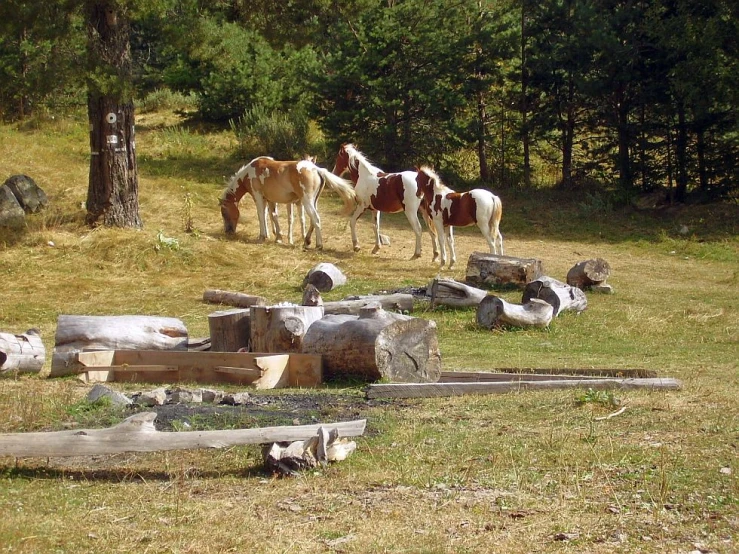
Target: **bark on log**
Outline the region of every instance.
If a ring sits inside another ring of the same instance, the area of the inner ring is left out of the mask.
[[[210,350],[217,352],[236,352],[243,348],[248,351],[250,343],[251,330],[250,319],[250,309],[231,309],[211,313],[208,317],[210,337],[211,341]]]
[[[346,276],[334,265],[330,263],[320,263],[310,270],[304,279],[303,288],[308,284],[313,284],[320,292],[327,292],[337,287],[345,284],[347,280]]]
[[[535,259],[525,259],[508,256],[503,256],[480,252],[475,252],[469,256],[466,272],[466,282],[474,286],[486,286],[490,287],[512,285],[522,288],[529,282],[543,275],[542,261]]]
[[[553,318],[553,307],[543,300],[534,299],[522,305],[513,304],[490,294],[479,303],[476,314],[477,323],[481,326],[490,329],[505,325],[517,327],[547,327]]]
[[[13,175],[6,180],[4,185],[10,187],[9,188],[16,198],[20,206],[27,213],[35,213],[48,204],[48,199],[45,193],[35,182],[31,177],[24,175]]]
[[[323,355],[324,377],[355,377],[362,380],[375,381],[383,378],[393,382],[434,382],[438,380],[441,370],[441,357],[439,349],[435,322],[384,311],[377,304],[362,308],[358,316],[345,314],[328,315],[311,326],[303,340],[303,352]]]
[[[45,347],[37,329],[31,329],[20,335],[0,332],[0,376],[18,373],[39,373],[43,367],[45,360]]]
[[[443,305],[455,307],[476,307],[488,295],[487,291],[458,282],[454,280],[446,279],[434,279],[429,287],[431,298],[431,307],[438,305]]]
[[[222,304],[242,308],[249,308],[253,306],[266,306],[267,300],[263,297],[236,292],[213,289],[206,289],[203,294],[203,301],[216,304]]]
[[[304,336],[311,325],[323,317],[324,311],[322,306],[301,306],[290,305],[286,306],[255,306],[251,308],[251,347],[253,352],[268,353],[281,353],[300,352]]]
[[[188,342],[188,333],[185,324],[179,319],[167,317],[130,315],[114,316],[94,316],[60,315],[58,319],[51,369],[49,377],[56,377],[75,374],[82,370],[82,365],[77,362],[75,354],[81,351],[100,350],[187,350]]]
[[[526,303],[533,299],[541,299],[553,306],[553,317],[557,317],[560,312],[567,310],[572,310],[579,314],[587,308],[587,299],[584,293],[581,289],[568,285],[550,277],[543,276],[527,284],[523,291],[522,303]]]
[[[164,432],[157,431],[153,423],[157,415],[153,412],[144,412],[132,416],[115,426],[103,429],[91,429],[50,432],[12,433],[0,434],[0,456],[29,457],[54,457],[103,455],[127,452],[150,452],[174,450],[208,448],[224,448],[238,445],[305,440],[317,435],[321,427],[331,432],[335,429],[340,436],[349,437],[363,435],[367,420],[295,426],[287,426],[246,429],[204,431]]]
[[[566,281],[568,285],[582,289],[588,288],[594,285],[599,285],[605,282],[610,274],[610,266],[607,261],[601,258],[597,258],[579,262],[571,268],[567,274]]]
[[[323,302],[324,314],[329,315],[345,314],[358,315],[364,307],[374,304],[378,304],[384,310],[391,312],[409,313],[413,311],[414,303],[413,295],[404,293],[396,293],[385,295],[350,296],[340,301]]]

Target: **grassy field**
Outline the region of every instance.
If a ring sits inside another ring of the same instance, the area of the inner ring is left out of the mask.
[[[500,191],[504,206],[502,226],[508,255],[541,258],[547,274],[561,280],[576,262],[598,256],[610,262],[615,295],[588,295],[588,309],[579,316],[565,313],[544,330],[484,330],[476,328],[474,310],[422,309],[413,315],[436,320],[444,370],[519,367],[598,368],[646,368],[683,381],[682,391],[618,391],[611,395],[569,390],[427,400],[366,402],[361,386],[329,385],[321,393],[352,400],[369,427],[355,454],[344,462],[290,479],[276,479],[263,471],[261,453],[256,447],[63,459],[0,459],[0,552],[86,552],[213,553],[217,552],[492,553],[568,552],[641,553],[737,552],[739,548],[739,407],[739,239],[739,208],[729,203],[646,212],[614,207],[598,194]],[[51,204],[43,213],[30,216],[24,232],[0,231],[0,332],[21,333],[34,326],[40,330],[50,359],[59,314],[146,314],[181,318],[193,337],[208,336],[208,314],[219,308],[202,303],[203,289],[214,288],[264,295],[272,302],[300,300],[302,277],[319,261],[333,262],[348,276],[348,284],[323,296],[327,300],[407,286],[425,286],[441,272],[432,264],[428,236],[424,237],[424,258],[412,261],[413,235],[402,215],[383,217],[382,226],[393,243],[373,257],[370,219],[359,221],[361,252],[352,253],[348,225],[338,216],[340,200],[331,193],[321,200],[325,247],[324,252],[255,241],[257,228],[251,199],[242,202],[242,223],[234,240],[224,237],[217,201],[227,178],[246,161],[235,156],[235,140],[227,133],[199,133],[160,115],[144,115],[137,124],[142,230],[88,229],[84,224],[88,156],[87,123],[62,120],[29,129],[0,125],[1,178],[27,173],[49,194]],[[37,376],[0,379],[0,433],[109,425],[125,415],[81,402],[90,388],[70,378],[53,380]],[[440,274],[463,281],[468,254],[486,247],[479,232],[459,228],[457,236],[458,267]],[[506,290],[501,296],[519,303],[520,293]],[[597,420],[623,406],[627,409],[616,418]],[[183,231],[189,218],[196,232]],[[329,407],[316,415],[331,419]]]

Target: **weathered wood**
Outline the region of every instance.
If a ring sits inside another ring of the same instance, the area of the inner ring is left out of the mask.
[[[49,377],[58,377],[77,373],[81,367],[76,361],[76,353],[87,350],[187,350],[188,342],[188,333],[185,324],[179,319],[168,317],[129,315],[115,316],[97,316],[59,315],[58,320],[51,369]]]
[[[542,261],[535,259],[525,259],[479,252],[474,252],[469,256],[465,281],[474,286],[498,287],[512,285],[522,288],[529,282],[543,275]]]
[[[218,311],[208,314],[209,329],[211,340],[211,346],[209,350],[219,352],[237,352],[242,348],[248,351],[250,342],[251,331],[250,318],[250,309],[242,308]]]
[[[459,378],[467,380],[476,380],[474,376],[481,376],[481,380],[486,375],[498,375],[512,377],[534,375],[550,375],[557,378],[561,376],[566,378],[579,377],[608,377],[631,378],[651,378],[658,377],[658,371],[636,368],[629,368],[625,369],[617,368],[520,368],[506,367],[492,369],[488,371],[443,371],[440,380]]]
[[[384,311],[377,305],[371,305],[361,309],[358,315],[339,314],[327,316],[311,325],[303,340],[303,352],[319,354],[323,357],[324,374],[331,377],[353,377],[370,381],[385,379],[395,382],[424,382],[437,380],[442,369],[435,322]]]
[[[377,304],[384,310],[390,312],[397,312],[407,314],[413,311],[414,307],[414,300],[413,295],[404,293],[392,293],[394,294],[383,295],[349,296],[340,301],[323,302],[324,314],[327,315],[348,314],[353,315],[358,315],[362,308],[373,304]]]
[[[583,291],[577,287],[573,287],[562,282],[547,276],[542,276],[526,285],[523,292],[522,303],[526,303],[534,299],[541,299],[553,306],[553,317],[557,317],[562,311],[569,310],[579,313],[583,311],[587,308],[587,299]]]
[[[252,350],[256,352],[273,353],[300,352],[303,338],[309,327],[316,321],[323,317],[324,311],[322,306],[315,306],[277,305],[275,306],[255,306],[251,308],[251,342]]]
[[[336,429],[329,431],[321,426],[316,436],[303,441],[297,441],[287,444],[274,443],[269,449],[265,448],[264,453],[265,467],[269,470],[285,475],[296,475],[300,470],[313,468],[328,462],[343,460],[356,449],[356,443],[345,438],[339,438]]]
[[[203,301],[210,303],[227,305],[242,308],[249,308],[253,306],[263,306],[267,305],[267,301],[264,297],[246,294],[237,292],[214,289],[206,289],[203,294]]]
[[[438,305],[442,305],[456,307],[476,307],[488,295],[487,291],[461,283],[457,281],[449,279],[437,279],[432,281],[429,287],[431,299],[431,307]]]
[[[155,429],[154,422],[157,414],[152,412],[138,413],[111,428],[61,431],[53,432],[7,433],[0,434],[0,456],[29,457],[52,457],[85,456],[115,454],[127,452],[152,452],[187,449],[220,448],[249,444],[262,444],[275,442],[305,440],[315,436],[322,427],[330,432],[336,430],[340,436],[349,437],[363,435],[367,420],[295,426],[286,426],[228,430],[173,432],[160,432]]]
[[[35,213],[48,204],[48,199],[45,193],[36,183],[32,178],[26,175],[13,175],[5,181],[4,186],[7,186],[16,198],[22,209],[27,213]]]
[[[370,384],[365,391],[368,399],[387,398],[409,398],[442,397],[469,395],[499,394],[520,391],[568,389],[578,388],[600,390],[625,389],[646,389],[677,390],[681,388],[682,384],[679,380],[670,378],[642,379],[627,379],[606,378],[602,379],[582,379],[538,381],[484,382],[476,382],[393,384]]]
[[[320,292],[313,284],[308,284],[304,287],[302,300],[300,305],[307,306],[322,306],[324,303],[321,296]]]
[[[553,307],[543,300],[534,299],[522,305],[513,304],[493,295],[488,295],[477,305],[476,318],[478,325],[490,329],[506,325],[517,327],[547,327],[553,318]]]
[[[442,371],[438,382],[443,383],[468,382],[507,382],[530,381],[572,380],[575,376],[570,374],[566,375],[535,373],[505,373],[497,371],[485,372],[447,371]],[[599,377],[593,376],[577,376],[578,379],[596,379]]]
[[[566,281],[568,285],[582,289],[586,289],[594,285],[601,285],[606,281],[610,274],[610,266],[607,261],[601,258],[596,258],[579,262],[568,271]]]
[[[37,329],[31,329],[20,335],[0,332],[0,376],[8,374],[23,373],[39,373],[44,366],[46,350]]]
[[[309,271],[303,281],[303,287],[309,284],[314,285],[320,292],[327,292],[332,290],[337,287],[345,284],[347,280],[346,276],[342,273],[340,269],[331,263],[319,263]]]

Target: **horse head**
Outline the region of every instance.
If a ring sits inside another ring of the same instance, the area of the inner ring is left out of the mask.
[[[239,220],[240,214],[238,207],[238,203],[231,197],[227,196],[219,200],[220,208],[224,224],[224,232],[228,235],[234,234]]]

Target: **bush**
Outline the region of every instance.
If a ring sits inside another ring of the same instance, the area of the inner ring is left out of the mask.
[[[269,112],[259,106],[246,111],[237,121],[230,120],[230,125],[238,140],[241,154],[245,157],[255,157],[261,155],[268,155],[278,159],[286,160],[299,159],[309,151],[309,121],[305,114],[297,110],[287,113],[275,111]]]

